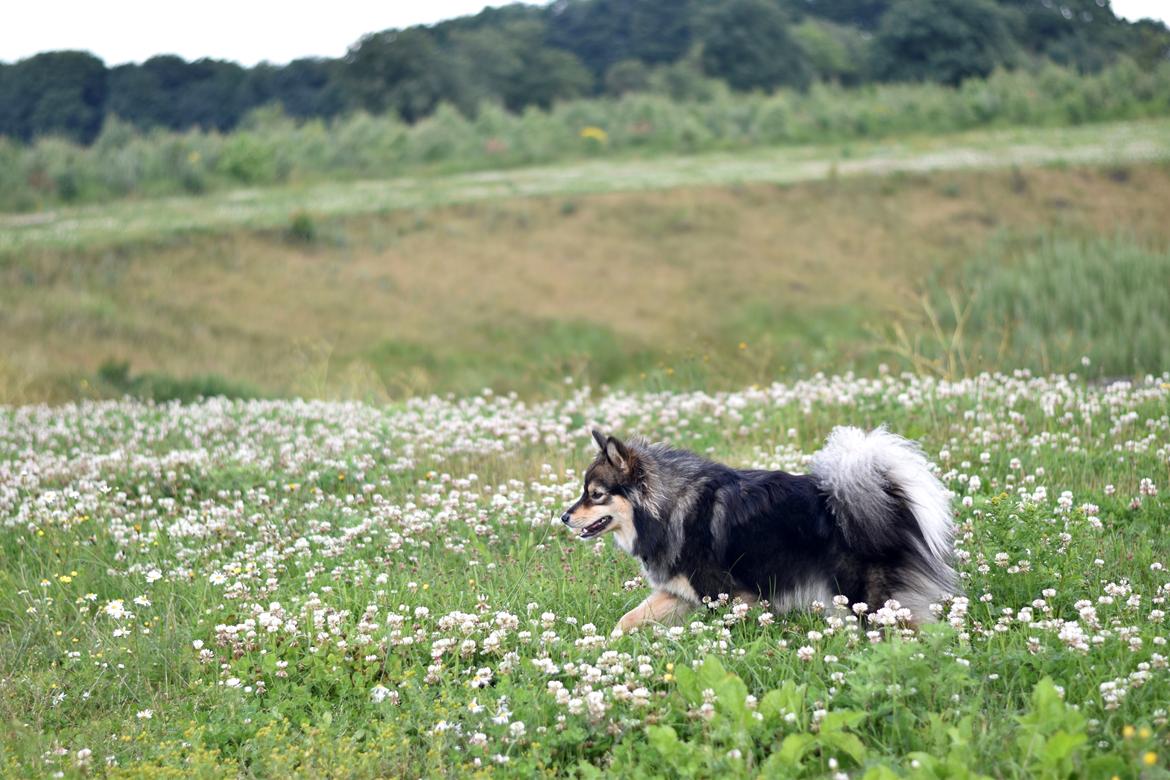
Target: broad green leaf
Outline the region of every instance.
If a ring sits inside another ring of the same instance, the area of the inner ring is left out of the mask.
[[[785,714],[790,712],[797,714],[799,727],[805,727],[803,716],[807,685],[796,685],[792,680],[788,680],[778,689],[769,692],[764,696],[759,705],[759,710],[769,725],[775,726],[782,722]]]
[[[1120,756],[1115,754],[1098,756],[1088,760],[1085,764],[1086,776],[1107,778],[1115,776],[1125,777],[1128,769],[1124,759]]]
[[[1046,725],[1056,727],[1063,723],[1065,705],[1058,692],[1054,683],[1051,678],[1045,677],[1038,682],[1033,691],[1031,702],[1031,710],[1018,719],[1022,725],[1042,728]]]
[[[907,763],[911,765],[910,770],[910,777],[917,778],[939,778],[943,776],[941,768],[941,763],[939,759],[932,755],[924,752],[911,752],[907,757]],[[916,768],[913,764],[917,764]]]
[[[707,655],[701,664],[698,669],[698,683],[702,689],[710,688],[715,689],[716,685],[724,678],[727,673],[725,669],[717,657],[713,655]]]
[[[698,676],[694,670],[685,665],[676,667],[674,674],[675,676],[677,689],[689,705],[696,706],[701,703],[702,699],[701,694],[701,688],[698,681]]]
[[[585,761],[581,760],[576,767],[578,776],[584,780],[601,780],[604,776],[601,770]]]
[[[723,679],[716,683],[714,687],[717,697],[717,710],[729,714],[740,726],[746,726],[751,714],[746,706],[747,688],[741,679],[733,674],[726,674]]]
[[[1057,765],[1064,761],[1074,754],[1089,739],[1085,733],[1071,733],[1061,730],[1049,738],[1045,744],[1041,754],[1043,760],[1046,764]]]
[[[646,730],[648,741],[652,747],[660,751],[667,751],[675,749],[679,742],[677,734],[673,728],[669,726],[649,726]]]
[[[778,751],[773,754],[783,765],[794,768],[799,767],[806,752],[815,742],[816,738],[812,734],[802,733],[789,735],[784,738]]]
[[[855,727],[861,723],[866,718],[866,713],[861,711],[847,710],[835,710],[829,712],[822,721],[820,730],[822,734],[836,732],[848,727]]]
[[[846,754],[858,764],[863,763],[866,755],[866,748],[859,738],[855,735],[841,731],[822,734],[821,740],[825,745]]]

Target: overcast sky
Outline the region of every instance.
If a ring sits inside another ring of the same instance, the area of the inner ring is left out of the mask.
[[[305,56],[339,57],[364,33],[425,23],[476,12],[487,6],[507,3],[478,0],[332,0],[322,3],[264,0],[203,0],[197,3],[168,2],[164,0],[33,0],[29,2],[10,2],[0,17],[0,61],[13,61],[47,50],[78,49],[91,51],[110,65],[143,60],[160,53],[175,53],[189,60],[204,57],[233,60],[249,66],[263,60],[280,64]],[[1170,19],[1170,0],[1113,0],[1113,6],[1119,14],[1132,19],[1147,17]]]

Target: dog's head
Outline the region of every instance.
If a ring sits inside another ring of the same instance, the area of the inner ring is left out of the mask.
[[[583,494],[563,514],[560,519],[582,539],[589,539],[611,532],[615,532],[623,547],[631,548],[635,533],[632,494],[636,493],[641,473],[638,453],[613,436],[606,436],[594,429],[593,436],[601,451],[585,473]]]

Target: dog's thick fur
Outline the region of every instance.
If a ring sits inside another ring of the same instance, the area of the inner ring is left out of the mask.
[[[612,532],[619,547],[639,559],[654,592],[621,620],[617,627],[627,631],[646,622],[677,623],[706,599],[717,600],[721,594],[753,601],[766,598],[776,612],[807,608],[816,600],[826,605],[838,594],[876,609],[892,598],[909,610],[915,625],[935,619],[930,606],[956,593],[956,575],[950,563],[952,516],[948,494],[930,470],[926,458],[914,443],[881,429],[867,433],[854,427],[834,429],[825,447],[813,457],[810,475],[794,475],[779,471],[738,470],[668,446],[633,440],[628,443],[593,432],[601,452],[586,472],[583,495],[562,515],[562,521],[585,539]]]

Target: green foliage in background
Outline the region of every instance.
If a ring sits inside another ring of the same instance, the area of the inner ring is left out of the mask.
[[[1013,65],[1018,55],[1017,44],[1012,37],[1007,16],[992,0],[906,0],[894,6],[884,17],[874,39],[873,54],[873,73],[884,80],[915,81],[935,81],[956,86],[971,77],[986,77],[997,68]]]
[[[782,10],[767,0],[731,0],[713,9],[707,19],[708,24],[703,41],[703,64],[707,73],[719,75],[733,89],[744,91],[759,89],[769,90],[782,86],[806,88],[811,78],[811,69],[804,54],[789,31],[788,22]]]
[[[427,26],[369,32],[340,59],[303,58],[281,66],[262,63],[252,68],[207,58],[191,62],[166,54],[110,68],[86,52],[48,52],[10,65],[0,64],[0,135],[27,141],[55,134],[88,143],[99,133],[103,122],[116,117],[140,128],[231,130],[255,107],[280,104],[291,117],[328,119],[357,110],[390,114],[412,123],[448,104],[471,116],[484,102],[517,111],[590,95],[649,90],[683,76],[744,90],[805,87],[814,79],[844,84],[927,81],[954,85],[1005,65],[1030,70],[1051,62],[1092,74],[1128,58],[1149,70],[1170,59],[1170,29],[1158,21],[1131,23],[1118,18],[1104,0],[858,0],[565,0],[539,5],[513,4]]]
[[[182,378],[156,372],[132,375],[130,363],[123,361],[107,361],[99,367],[95,380],[96,388],[102,393],[111,397],[129,396],[140,399],[159,402],[176,401],[188,403],[207,398],[221,397],[235,399],[254,399],[262,397],[258,391],[244,383],[230,380],[214,374]]]
[[[590,156],[730,150],[771,145],[817,143],[1023,125],[1055,126],[1170,114],[1170,62],[1150,71],[1127,61],[1088,77],[1051,65],[1035,71],[997,71],[986,80],[967,80],[957,89],[931,84],[894,84],[854,88],[816,84],[806,91],[782,90],[772,94],[734,94],[685,64],[643,74],[627,63],[614,73],[612,90],[623,96],[560,102],[547,111],[531,107],[518,114],[488,103],[471,117],[447,103],[413,125],[389,115],[355,114],[331,121],[297,121],[272,107],[252,112],[236,133],[141,131],[121,121],[109,121],[90,147],[51,137],[27,146],[0,138],[0,211],[33,210],[56,204],[198,192],[231,186],[352,179],[491,169],[555,162]],[[633,93],[621,85],[643,78],[663,94]],[[419,105],[430,98],[404,94],[401,99]]]
[[[964,273],[957,299],[936,293],[933,303],[944,334],[960,334],[953,347],[969,370],[1033,367],[1042,371],[1076,371],[1092,376],[1119,377],[1161,372],[1170,362],[1170,303],[1165,292],[1170,288],[1170,247],[1152,248],[1129,237],[1081,241],[1059,238],[1047,239],[1040,247],[1018,254],[991,251],[971,264]],[[928,351],[938,357],[938,341],[933,341]]]

